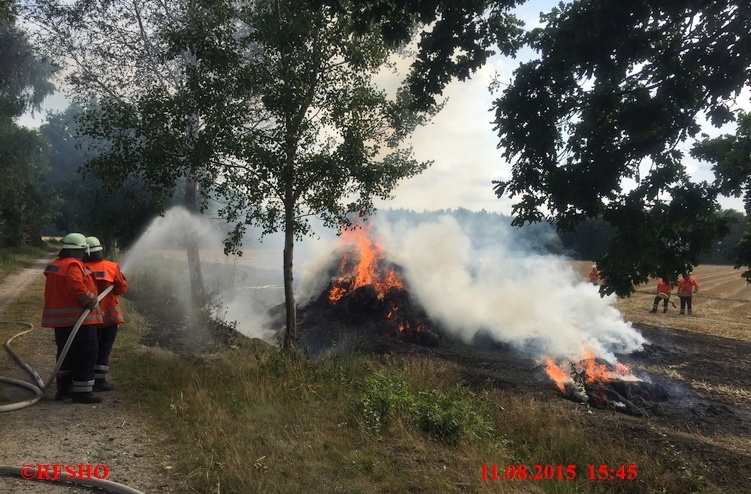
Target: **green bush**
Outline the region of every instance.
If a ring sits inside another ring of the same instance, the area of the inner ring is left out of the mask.
[[[395,375],[385,375],[379,373],[364,379],[362,385],[363,390],[357,403],[357,414],[366,428],[380,434],[387,425],[390,419],[400,416],[408,418],[419,430],[440,441],[453,444],[464,438],[472,439],[491,436],[493,432],[492,423],[492,409],[486,397],[480,398],[468,388],[458,385],[447,392],[436,388],[411,392],[408,381],[403,377]]]

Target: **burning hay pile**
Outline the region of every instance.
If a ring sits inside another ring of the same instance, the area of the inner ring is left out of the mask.
[[[369,228],[361,227],[341,232],[341,248],[337,252],[340,256],[329,271],[330,281],[320,295],[297,312],[309,344],[327,343],[336,337],[337,330],[343,333],[359,335],[366,339],[387,339],[400,342],[407,342],[425,346],[437,346],[442,339],[435,325],[405,285],[401,269],[387,260],[381,247],[374,239]]]
[[[548,357],[544,358],[546,372],[555,384],[556,388],[564,397],[602,409],[610,408],[620,412],[637,416],[660,414],[660,403],[671,399],[668,391],[661,385],[644,381],[632,374],[629,367],[616,361],[611,363],[597,357],[591,350],[585,349],[584,358],[577,362],[557,363]]]

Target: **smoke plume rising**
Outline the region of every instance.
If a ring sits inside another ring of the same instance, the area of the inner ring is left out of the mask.
[[[613,297],[601,298],[596,287],[586,282],[575,272],[565,258],[531,253],[532,249],[515,242],[515,228],[495,229],[487,233],[493,237],[481,239],[471,238],[454,217],[444,216],[433,221],[419,222],[400,220],[389,224],[387,214],[379,214],[374,225],[381,238],[388,258],[403,268],[407,285],[431,317],[454,335],[470,343],[480,330],[497,341],[513,344],[528,351],[578,361],[587,347],[609,362],[615,359],[613,353],[627,353],[640,349],[646,341],[612,306]],[[301,300],[319,293],[327,280],[305,278],[301,287]],[[307,269],[309,273],[321,272],[330,259],[322,258]]]

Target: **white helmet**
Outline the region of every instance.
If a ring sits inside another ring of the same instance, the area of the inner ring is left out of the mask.
[[[85,235],[78,233],[69,233],[64,237],[63,242],[62,249],[87,249],[88,247]]]
[[[86,237],[86,242],[89,248],[89,252],[92,253],[98,252],[103,250],[103,246],[102,248],[100,241],[96,237],[90,236],[91,237]]]

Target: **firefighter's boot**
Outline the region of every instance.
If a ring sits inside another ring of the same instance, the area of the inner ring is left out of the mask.
[[[663,313],[666,313],[668,310],[668,308],[666,307],[663,308]]]
[[[59,373],[56,378],[57,390],[54,398],[56,402],[57,401],[64,401],[71,398],[72,376],[69,371],[67,372],[64,371]]]
[[[90,404],[101,403],[102,399],[100,397],[96,396],[91,392],[72,392],[71,395],[71,399],[73,403],[81,403]]]
[[[99,403],[103,400],[99,397],[94,395],[92,391],[94,381],[93,379],[89,381],[73,381],[71,398],[74,403],[86,403],[88,404]]]
[[[657,306],[655,305],[650,312],[651,313],[657,313]]]
[[[93,388],[93,392],[104,392],[114,390],[115,388],[114,384],[110,383],[105,379],[96,379]]]

